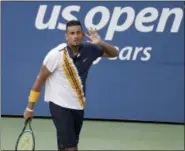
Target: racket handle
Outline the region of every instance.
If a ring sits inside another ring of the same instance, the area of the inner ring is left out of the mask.
[[[31,122],[31,118],[29,118],[25,120],[25,125],[27,125],[29,121],[30,122]]]

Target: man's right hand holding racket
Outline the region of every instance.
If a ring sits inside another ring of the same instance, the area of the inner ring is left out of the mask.
[[[24,116],[25,120],[30,119],[32,118],[34,113],[33,109],[32,109],[28,107],[27,107],[24,112]],[[28,104],[28,106],[29,106],[29,105]]]

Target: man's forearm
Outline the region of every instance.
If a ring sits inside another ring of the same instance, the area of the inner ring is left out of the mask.
[[[114,57],[118,56],[118,52],[116,48],[109,44],[101,40],[98,45],[102,47],[103,47],[104,50],[106,54],[110,57]]]
[[[40,92],[42,88],[42,87],[44,84],[46,80],[46,79],[40,76],[37,76],[37,78],[34,83],[32,87],[32,90],[38,92]]]
[[[47,67],[43,65],[40,72],[37,77],[34,83],[30,92],[28,103],[27,108],[27,110],[31,110],[30,111],[34,109],[34,106],[40,95],[41,90],[47,79],[51,74],[51,72],[46,68]]]
[[[30,93],[28,105],[27,107],[32,110],[34,109],[34,106],[35,104],[37,102],[32,100],[37,100],[39,96],[43,85],[44,85],[45,81],[45,79],[42,79],[38,76],[34,84],[33,85],[32,89]],[[30,98],[31,97],[33,98]]]

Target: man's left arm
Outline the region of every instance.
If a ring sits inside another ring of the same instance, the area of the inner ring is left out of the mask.
[[[113,46],[109,44],[102,40],[100,36],[97,32],[97,31],[91,28],[87,31],[89,31],[89,34],[85,34],[87,38],[88,38],[92,41],[90,42],[101,47],[101,49],[102,47],[104,52],[103,55],[105,57],[113,58],[117,56],[118,56],[118,52],[116,48]]]
[[[98,44],[99,46],[103,48],[104,52],[103,56],[106,57],[110,58],[114,58],[114,57],[118,56],[119,53],[118,53],[117,49],[113,46],[109,44],[102,40],[100,40]]]

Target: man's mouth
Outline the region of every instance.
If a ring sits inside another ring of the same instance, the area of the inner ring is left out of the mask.
[[[75,40],[74,43],[77,44],[79,43],[79,40]]]

